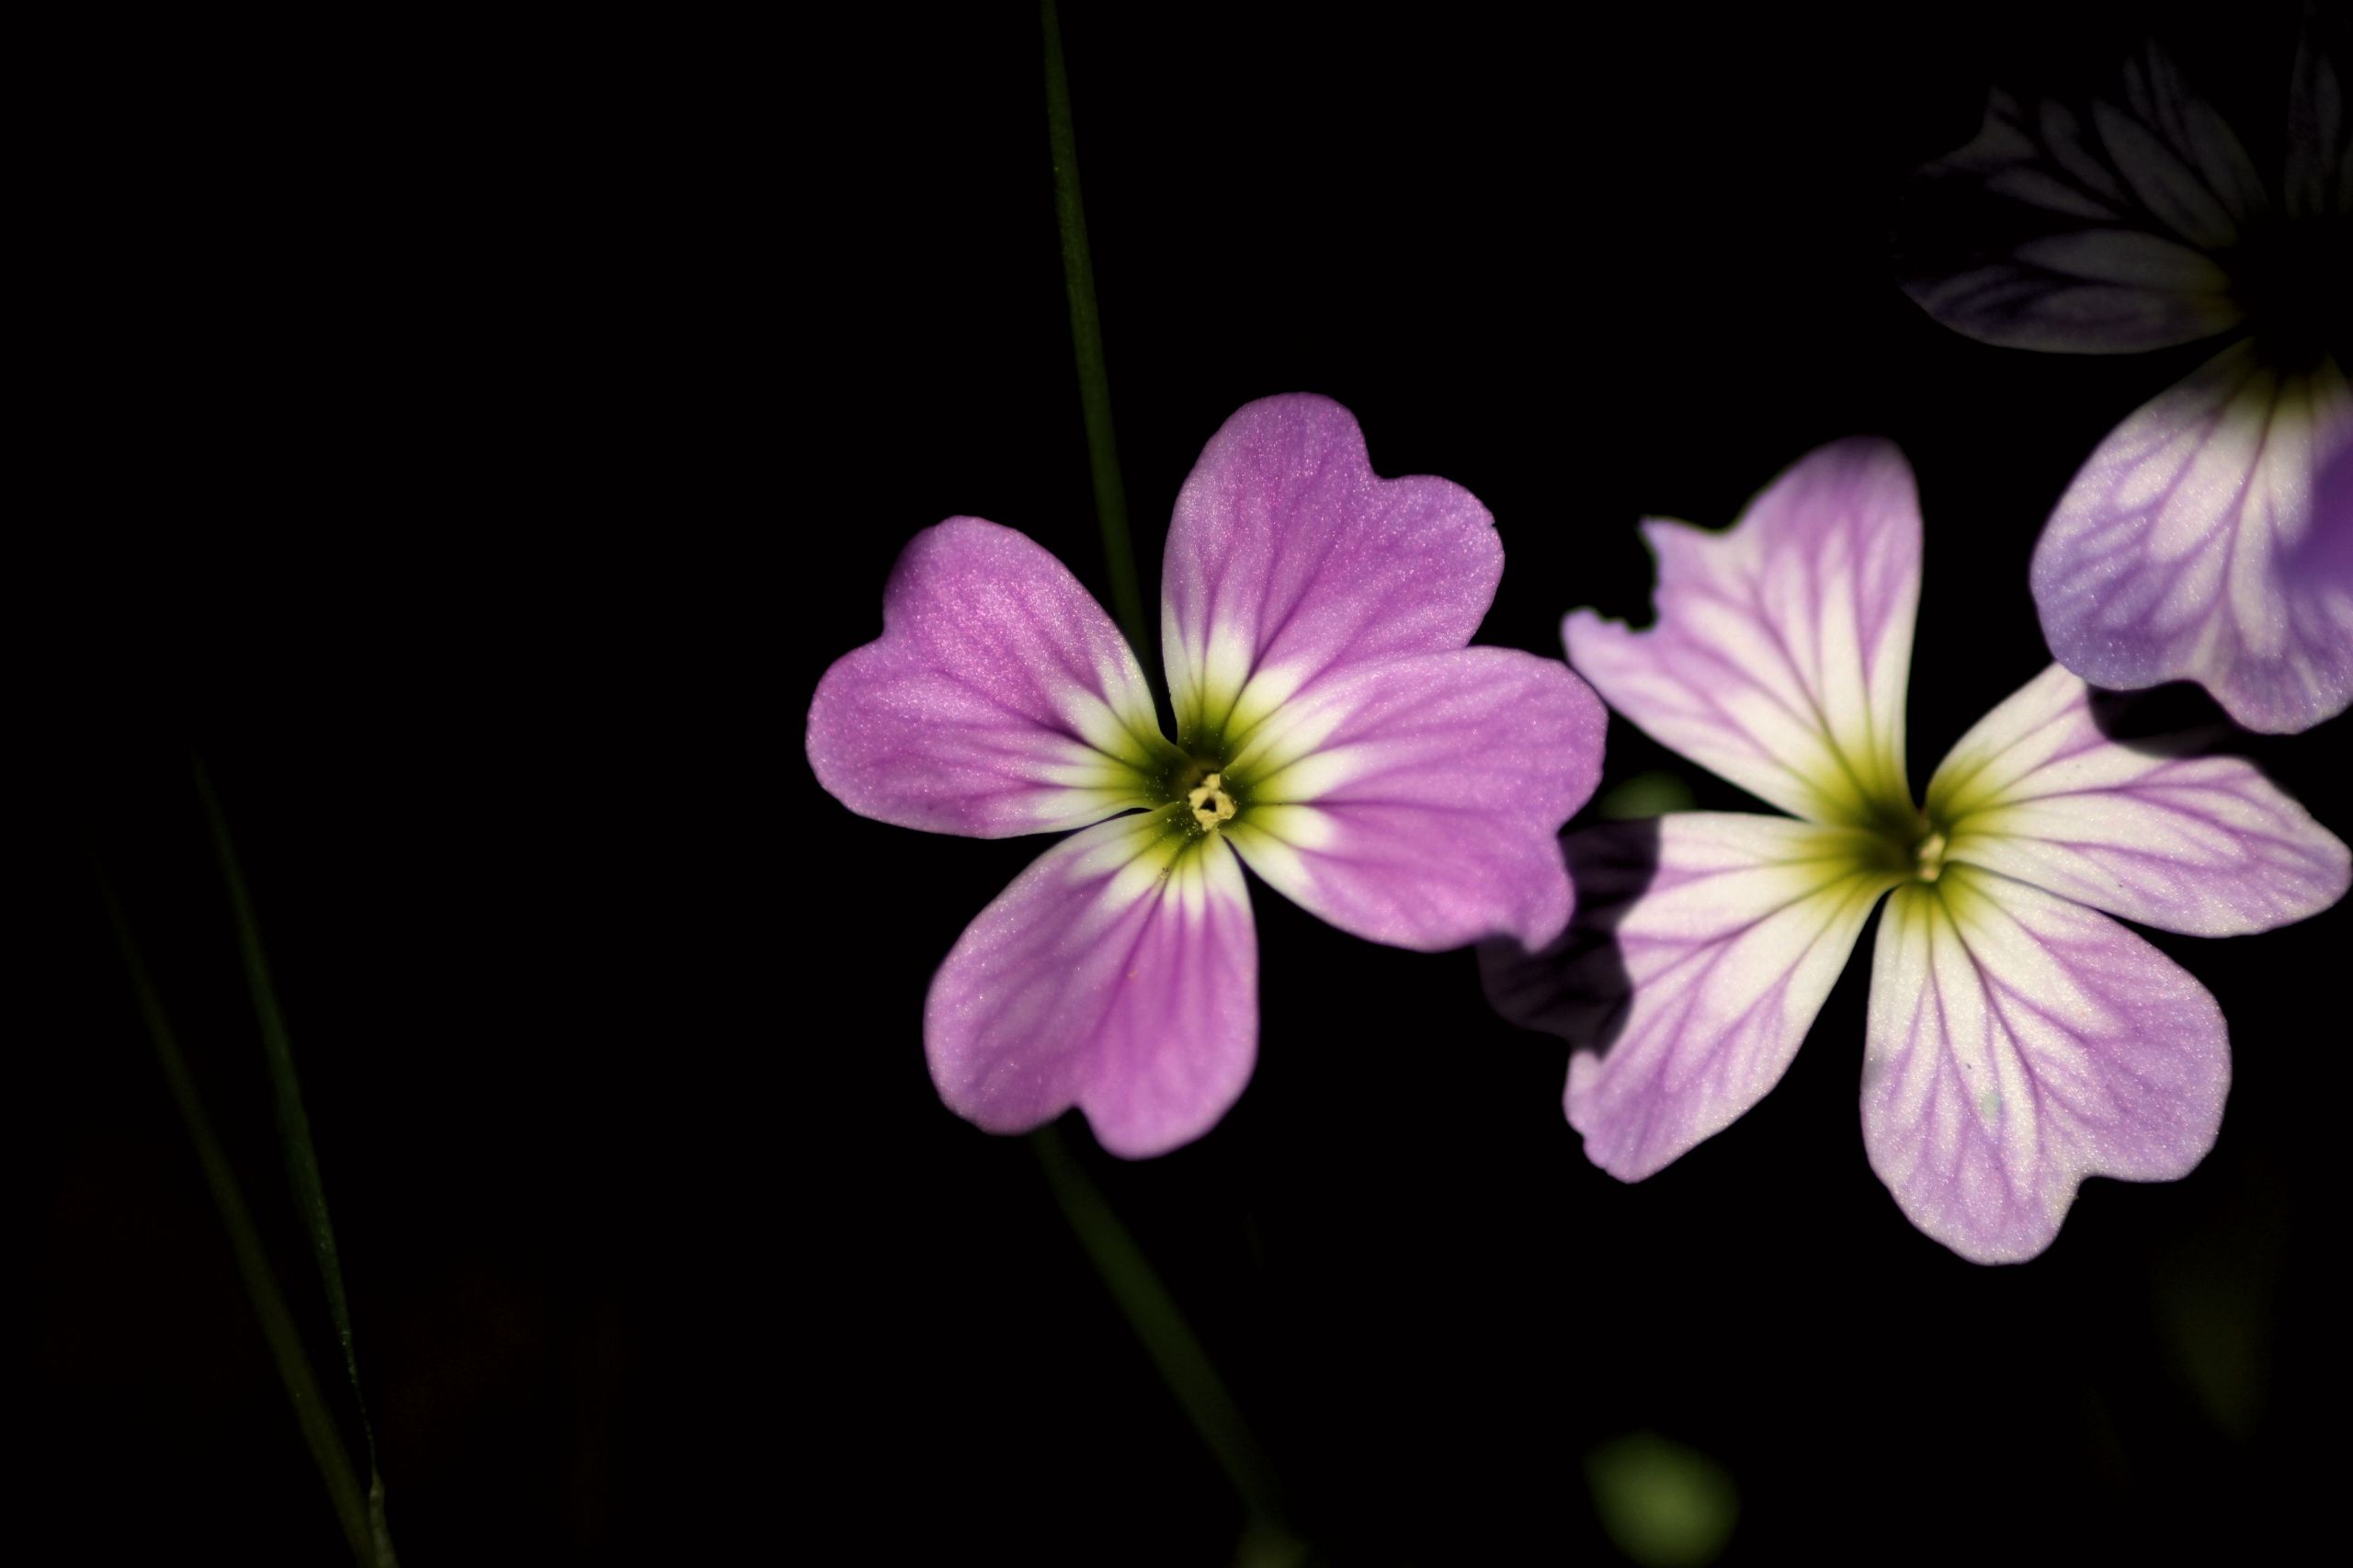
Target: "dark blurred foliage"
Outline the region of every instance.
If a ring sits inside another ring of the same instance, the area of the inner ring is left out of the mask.
[[[58,881],[27,970],[66,1006],[21,1040],[33,1173],[28,1497],[74,1562],[226,1545],[245,1563],[335,1562],[339,1546],[127,994],[84,857],[113,876],[332,1381],[324,1315],[276,1153],[253,1018],[187,767],[202,750],[239,835],[302,1070],[349,1282],[398,1543],[412,1564],[741,1561],[1228,1562],[1244,1515],[1064,1227],[1028,1146],[976,1133],[938,1105],[920,1052],[923,987],[961,926],[1040,846],[935,839],[854,818],[817,789],[800,753],[807,696],[830,660],[876,633],[884,575],[912,532],[960,511],[1023,528],[1102,587],[1051,214],[1035,16],[1019,6],[812,23],[395,23],[106,37],[60,57],[78,105],[42,175],[60,201],[46,315],[73,347],[43,389],[62,484],[28,509],[34,691]],[[1608,1559],[1584,1456],[1623,1433],[1656,1430],[1727,1467],[1743,1505],[1728,1560],[2264,1551],[2325,1495],[2345,1062],[2336,987],[2353,915],[2232,942],[2154,938],[2215,991],[2233,1024],[2237,1079],[2219,1148],[2178,1185],[2090,1184],[2052,1252],[2024,1267],[1974,1268],[1913,1232],[1865,1165],[1855,1104],[1867,984],[1858,959],[1783,1084],[1741,1123],[1639,1187],[1591,1169],[1559,1109],[1565,1049],[1490,1015],[1470,954],[1406,955],[1343,937],[1260,888],[1262,1063],[1239,1108],[1198,1146],[1134,1165],[1072,1140],[1221,1365],[1279,1464],[1299,1529],[1342,1563]],[[1308,388],[1352,406],[1381,470],[1457,479],[1495,512],[1509,566],[1481,640],[1552,653],[1567,608],[1646,616],[1643,514],[1722,524],[1788,460],[1851,431],[1893,436],[1919,471],[1929,552],[1912,701],[1913,774],[2045,662],[2025,577],[2040,522],[2097,438],[2200,356],[2070,359],[1987,349],[1936,328],[1889,281],[1882,220],[1903,173],[1972,132],[1989,84],[2073,81],[2131,43],[2146,8],[1571,13],[1074,7],[1064,20],[1120,446],[1149,593],[1168,507],[1203,439],[1246,399]],[[2288,13],[2160,9],[2195,77],[2259,114],[2284,69]],[[2340,835],[2353,829],[2344,721],[2253,752]],[[1619,725],[1605,784],[1681,763]],[[1688,769],[1701,805],[1745,802]]]

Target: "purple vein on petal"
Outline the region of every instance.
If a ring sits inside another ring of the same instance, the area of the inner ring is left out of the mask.
[[[2193,342],[2238,325],[2242,313],[2216,253],[2227,250],[2268,206],[2261,183],[2237,137],[2211,108],[2185,89],[2173,65],[2154,50],[2127,66],[2119,95],[2078,102],[2025,102],[1999,90],[1991,97],[1983,128],[1970,143],[1919,171],[1908,187],[1894,227],[1898,267],[1905,291],[1938,322],[1975,339],[2005,347],[2076,353],[2131,352]]]
[[[1874,1168],[1914,1224],[1973,1262],[2021,1261],[2048,1246],[2086,1176],[2158,1181],[2185,1176],[2212,1145],[2229,1078],[2226,1030],[2214,999],[2180,967],[2106,915],[1976,867],[1954,866],[1938,883],[1903,887],[1889,903],[1875,953],[1861,1102],[1866,1146]]]
[[[1150,694],[1131,650],[1101,608],[1053,555],[1013,529],[963,517],[923,531],[904,551],[885,589],[883,635],[834,663],[813,697],[805,731],[808,756],[820,782],[854,812],[898,825],[986,837],[1075,828],[1124,810],[1156,804],[1150,774],[1174,752],[1158,730]]]
[[[1290,394],[1256,401],[1237,411],[1210,440],[1178,496],[1164,561],[1162,639],[1180,733],[1189,744],[1203,735],[1237,740],[1302,688],[1355,663],[1462,648],[1492,601],[1502,566],[1502,550],[1487,511],[1462,487],[1432,476],[1382,477],[1374,472],[1354,415],[1326,397]]]
[[[1903,762],[1904,702],[1920,574],[1920,517],[1911,472],[1899,452],[1886,442],[1851,439],[1804,456],[1751,502],[1733,528],[1717,533],[1657,519],[1643,527],[1658,560],[1655,624],[1640,631],[1579,610],[1563,627],[1571,662],[1620,713],[1662,743],[1775,805],[1813,821],[1882,825],[1911,815]]]
[[[1565,1105],[1593,1162],[1627,1181],[1648,1176],[1737,1119],[1778,1082],[1845,963],[1871,907],[1897,877],[1872,864],[1877,840],[1863,832],[1764,816],[1695,812],[1581,830],[1565,843],[1576,881],[1577,910],[1565,935],[1536,954],[1494,943],[1481,952],[1490,1000],[1514,1022],[1562,1035],[1574,1045]]]
[[[1478,647],[1357,665],[1325,677],[1257,727],[1227,766],[1249,801],[1227,834],[1250,868],[1279,892],[1339,927],[1375,941],[1434,951],[1506,933],[1540,945],[1557,934],[1569,916],[1570,892],[1556,841],[1560,828],[1588,798],[1597,778],[1607,717],[1593,692],[1561,663],[1507,649]]]
[[[990,1131],[1026,1131],[1075,1104],[1086,1112],[1107,1150],[1133,1158],[1162,1153],[1205,1133],[1240,1094],[1256,1058],[1256,962],[1253,920],[1238,862],[1220,837],[1195,835],[1181,805],[1100,824],[1053,846],[971,923],[935,978],[926,1006],[926,1042],[935,1081],[949,1106]]]
[[[2322,471],[2353,441],[2353,396],[2334,360],[2295,376],[2268,369],[2246,342],[2230,347],[2131,416],[2096,449],[2056,507],[2034,554],[2030,579],[2047,639],[2059,660],[2094,684],[2130,690],[2184,677],[2201,682],[2242,725],[2269,733],[2303,729],[2353,703],[2353,556],[2340,538],[2353,524],[2320,481]]]
[[[1928,815],[1949,837],[1945,858],[1984,867],[2144,925],[2209,937],[2265,930],[2315,914],[2341,898],[2348,883],[2347,847],[2251,765],[2237,756],[2200,755],[2184,738],[2154,737],[2126,744],[2109,739],[2097,723],[2085,682],[2055,664],[1996,708],[1959,742],[1930,781]]]

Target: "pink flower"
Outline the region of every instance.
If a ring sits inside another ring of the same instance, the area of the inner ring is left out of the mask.
[[[1256,1060],[1257,950],[1243,867],[1342,930],[1399,947],[1435,951],[1504,933],[1541,947],[1566,925],[1572,898],[1555,835],[1597,779],[1605,715],[1592,692],[1562,665],[1518,651],[1465,646],[1493,598],[1503,560],[1489,514],[1465,490],[1442,479],[1376,477],[1353,415],[1322,397],[1289,394],[1245,405],[1211,438],[1179,495],[1163,563],[1163,643],[1177,738],[1165,737],[1138,664],[1108,617],[1060,562],[1020,533],[978,518],[954,517],[915,537],[885,588],[883,636],[834,664],[810,706],[806,749],[820,782],[855,812],[902,825],[971,836],[1068,832],[971,923],[932,981],[925,1042],[935,1082],[949,1106],[992,1132],[1025,1131],[1078,1105],[1108,1150],[1134,1158],[1164,1153],[1207,1132],[1240,1094]]]

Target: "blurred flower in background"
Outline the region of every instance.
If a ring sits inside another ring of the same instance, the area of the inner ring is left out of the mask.
[[[1718,1461],[1688,1446],[1648,1431],[1630,1434],[1600,1445],[1586,1456],[1586,1476],[1598,1519],[1613,1545],[1643,1568],[1696,1568],[1717,1560],[1727,1546],[1738,1516],[1738,1492],[1731,1474]]]
[[[2344,372],[2353,277],[2353,120],[2346,106],[2347,10],[2309,8],[2287,80],[2282,154],[2261,171],[2239,134],[2154,45],[2125,67],[2118,94],[2082,101],[2023,101],[1996,90],[1976,139],[1918,172],[1901,211],[1896,238],[1904,288],[1939,323],[1988,344],[2063,353],[2128,353],[2229,337],[2201,367],[2128,416],[2091,455],[2052,514],[2034,555],[2030,580],[2047,641],[2063,665],[2097,685],[2125,689],[2195,678],[2244,726],[2270,733],[2302,731],[2353,703],[2353,401]]]

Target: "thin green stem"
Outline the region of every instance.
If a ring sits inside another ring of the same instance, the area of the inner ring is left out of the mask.
[[[1096,504],[1117,619],[1146,670],[1155,667],[1114,439],[1102,338],[1075,153],[1068,83],[1055,0],[1041,0],[1050,141],[1061,246]]]
[[[220,802],[200,759],[195,763],[195,778],[232,904],[245,974],[261,1029],[278,1128],[290,1180],[312,1246],[354,1398],[369,1463],[369,1516],[373,1555],[366,1560],[381,1568],[392,1568],[395,1562],[384,1513],[383,1485],[377,1463],[377,1448],[357,1364],[349,1309],[313,1136],[294,1066],[289,1037],[272,983],[250,897]]]
[[[369,1507],[326,1406],[290,1312],[267,1261],[251,1213],[205,1110],[112,887],[102,872],[97,873],[101,896],[173,1100],[191,1141],[211,1198],[228,1234],[243,1284],[253,1304],[311,1456],[327,1490],[354,1559],[365,1568],[380,1563]]]
[[[1281,1499],[1271,1463],[1245,1421],[1235,1400],[1142,1252],[1054,1126],[1048,1124],[1029,1140],[1063,1215],[1170,1391],[1264,1531],[1284,1537]]]

